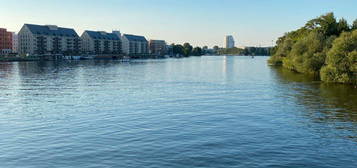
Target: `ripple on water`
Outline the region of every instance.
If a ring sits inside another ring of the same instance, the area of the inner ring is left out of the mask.
[[[356,167],[357,149],[357,107],[356,102],[357,90],[346,86],[329,86],[300,75],[278,68],[268,67],[266,63],[267,57],[258,57],[254,59],[243,57],[193,57],[182,59],[148,60],[138,60],[131,63],[122,63],[115,61],[89,61],[0,63],[0,146],[2,150],[0,157],[1,167],[180,167],[225,167]]]

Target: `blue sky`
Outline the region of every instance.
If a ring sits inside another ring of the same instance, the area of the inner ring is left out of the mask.
[[[225,35],[230,34],[234,35],[238,46],[268,46],[280,36],[287,32],[303,26],[305,22],[324,13],[333,12],[339,18],[343,17],[350,22],[357,18],[357,0],[0,0],[0,4],[7,4],[0,6],[0,26],[8,29],[11,31],[19,31],[24,23],[43,24],[53,24],[64,27],[69,27],[73,28],[80,34],[85,30],[102,30],[106,31],[119,30],[123,33],[143,35],[150,39],[163,39],[170,43],[178,43],[189,42],[194,45],[201,46],[207,45],[211,47],[215,45],[223,46],[223,39]]]

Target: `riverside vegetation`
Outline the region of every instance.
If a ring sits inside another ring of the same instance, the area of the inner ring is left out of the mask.
[[[251,56],[267,56],[271,55],[271,47],[247,47],[243,49],[244,48],[236,48],[238,47],[230,48],[224,48],[218,49],[218,46],[216,50],[218,55],[234,55]]]
[[[322,81],[332,83],[336,83],[357,84],[357,19],[350,26],[344,18],[337,21],[333,13],[328,13],[315,19],[308,21],[305,26],[295,31],[290,32],[279,38],[276,45],[273,49],[273,53],[268,62],[272,65],[280,65],[291,70],[301,73],[313,74],[319,76]]]

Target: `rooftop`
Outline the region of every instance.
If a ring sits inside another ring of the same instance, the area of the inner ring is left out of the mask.
[[[92,31],[86,30],[85,33],[88,33],[89,36],[94,39],[100,39],[115,40],[120,40],[120,38],[117,34],[113,33],[109,33],[102,31]]]
[[[124,34],[123,36],[124,36],[130,41],[143,41],[147,42],[146,38],[143,36],[132,35],[128,34]]]
[[[75,30],[70,28],[66,28],[58,27],[54,25],[39,25],[29,24],[25,24],[33,34],[47,35],[60,36],[74,37],[78,37],[78,35],[75,31]]]

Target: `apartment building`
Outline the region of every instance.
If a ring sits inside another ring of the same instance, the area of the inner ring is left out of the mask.
[[[12,51],[13,53],[17,53],[18,51],[18,35],[14,32],[12,32]]]
[[[150,54],[154,54],[157,55],[162,56],[166,54],[167,54],[167,45],[165,41],[163,40],[150,40],[149,43]]]
[[[21,29],[18,35],[18,50],[19,54],[24,55],[52,55],[56,54],[67,55],[80,55],[81,40],[77,34],[74,29],[68,28],[59,27],[55,25],[43,25],[25,24]]]
[[[122,53],[121,48],[121,35],[119,31],[113,31],[112,33],[108,33],[104,31],[90,31],[88,30],[83,33],[81,37],[82,41],[82,49],[83,53],[90,54],[96,54],[94,55],[103,54],[120,54]]]
[[[0,28],[0,53],[3,54],[7,54],[12,52],[12,33],[7,31],[8,30],[4,28]]]
[[[125,33],[122,37],[122,47],[123,53],[130,55],[141,55],[148,54],[149,52],[148,46],[148,42],[145,37],[141,36],[126,34]]]

